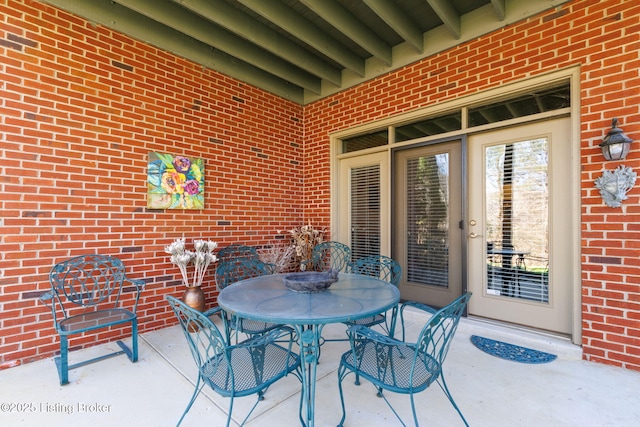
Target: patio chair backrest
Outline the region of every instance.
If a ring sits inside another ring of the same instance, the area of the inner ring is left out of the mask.
[[[402,276],[402,269],[399,263],[390,257],[382,255],[371,255],[359,259],[354,262],[351,269],[352,273],[365,275],[377,278],[381,280],[389,282],[398,287]]]
[[[348,272],[351,264],[351,249],[346,245],[336,241],[325,241],[315,246],[312,252],[311,259],[312,269],[315,271],[320,271],[335,270],[341,272]]]
[[[247,245],[237,244],[233,244],[219,250],[218,249],[217,257],[220,262],[224,262],[229,260],[233,260],[241,258],[258,259],[259,255],[256,247]]]
[[[421,359],[429,365],[433,365],[429,361],[432,357],[437,363],[436,368],[441,369],[447,354],[461,317],[471,297],[472,293],[466,293],[453,302],[434,313],[422,330],[416,343],[416,357]],[[438,376],[436,372],[434,379]]]
[[[343,354],[338,372],[340,396],[343,416],[338,425],[342,426],[346,417],[346,411],[342,383],[347,374],[351,372],[355,373],[357,385],[360,377],[372,383],[378,390],[378,397],[382,397],[402,424],[406,425],[383,392],[401,393],[410,395],[410,400],[415,426],[419,425],[416,408],[416,400],[414,395],[428,389],[434,382],[438,384],[460,416],[467,427],[470,426],[467,422],[448,389],[443,371],[443,364],[462,315],[472,293],[467,293],[433,314],[429,311],[429,318],[415,343],[400,341],[362,325],[351,326],[347,331],[350,338],[351,350]]]
[[[117,307],[123,290],[123,285],[126,277],[124,263],[119,259],[114,257],[94,254],[75,257],[56,264],[51,268],[49,276],[53,297],[64,317],[69,317],[69,311],[76,307],[95,307],[101,304],[102,308]]]
[[[265,263],[258,259],[240,258],[219,262],[215,274],[215,278],[218,289],[223,289],[231,284],[244,279],[272,274],[275,272],[275,266]]]
[[[190,350],[194,360],[199,370],[206,368],[213,368],[209,361],[215,360],[225,354],[225,349],[227,345],[223,335],[214,323],[206,316],[202,313],[190,307],[183,302],[172,296],[165,296],[178,319],[182,330],[186,338]],[[205,378],[211,374],[202,373]]]

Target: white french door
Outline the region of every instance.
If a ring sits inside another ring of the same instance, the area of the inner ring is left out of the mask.
[[[474,293],[469,305],[469,314],[567,334],[572,332],[573,262],[572,207],[570,118],[561,118],[497,130],[470,136],[468,142],[469,158],[468,183],[469,194],[468,229],[468,289]]]
[[[393,153],[386,151],[339,159],[337,165],[335,211],[332,217],[336,239],[350,245],[355,258],[377,253],[394,257],[404,269],[400,287],[402,298],[421,301],[437,307],[445,305],[461,294],[465,288],[474,293],[467,312],[471,315],[567,334],[574,332],[575,294],[579,279],[577,233],[574,222],[577,197],[575,193],[570,118],[556,118],[469,135],[465,145],[459,140],[399,149]]]

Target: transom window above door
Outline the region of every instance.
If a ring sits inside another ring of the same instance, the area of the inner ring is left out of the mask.
[[[340,153],[350,153],[372,148],[439,135],[508,120],[571,107],[570,85],[568,81],[556,86],[531,89],[503,99],[477,103],[466,107],[444,113],[440,113],[436,116],[424,117],[407,123],[397,124],[365,134],[343,139]]]

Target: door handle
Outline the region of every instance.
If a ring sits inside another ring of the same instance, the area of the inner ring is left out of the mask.
[[[471,238],[483,237],[481,235],[474,233],[476,232],[471,232],[469,235],[470,239]]]

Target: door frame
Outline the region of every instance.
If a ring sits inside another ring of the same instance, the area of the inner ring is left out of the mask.
[[[571,89],[571,107],[564,110],[543,113],[533,116],[471,128],[463,121],[462,129],[445,134],[426,138],[421,142],[441,141],[448,137],[462,138],[465,143],[466,135],[481,131],[562,115],[570,115],[571,162],[567,165],[571,170],[573,210],[567,213],[571,218],[573,226],[571,243],[574,251],[572,266],[574,280],[573,285],[572,330],[571,339],[574,344],[580,345],[582,340],[582,323],[581,214],[581,196],[580,147],[581,143],[580,114],[581,66],[574,65],[512,82],[449,100],[433,104],[404,113],[341,129],[329,134],[330,166],[330,208],[331,236],[338,236],[337,229],[341,221],[337,212],[339,187],[338,170],[340,158],[380,151],[389,153],[388,164],[391,168],[391,157],[390,152],[392,148],[415,144],[417,140],[395,143],[393,126],[428,116],[437,116],[449,111],[468,108],[477,103],[493,99],[497,100],[505,97],[512,93],[525,91],[533,88],[552,85],[562,81],[569,81]],[[341,154],[342,139],[384,128],[389,128],[390,143],[386,146],[365,150],[361,153]],[[463,211],[468,212],[466,197],[463,201]],[[465,223],[463,232],[469,234],[468,225]],[[463,251],[464,263],[468,262],[465,249]],[[463,161],[466,169],[466,153],[463,152]],[[465,186],[462,191],[467,191]]]

